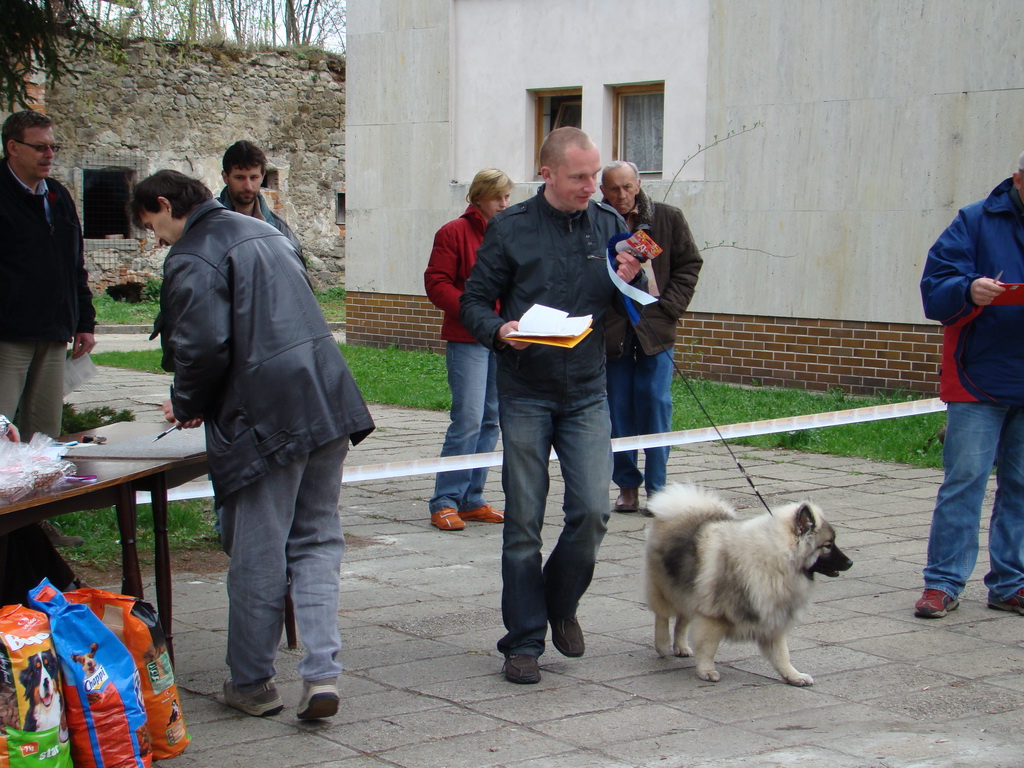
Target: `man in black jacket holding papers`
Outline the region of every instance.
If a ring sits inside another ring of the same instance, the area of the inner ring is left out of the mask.
[[[554,646],[566,656],[579,657],[585,652],[584,638],[576,617],[577,606],[592,577],[596,556],[608,521],[607,489],[611,473],[610,423],[605,389],[603,315],[610,303],[621,300],[606,256],[609,239],[627,228],[612,207],[592,201],[601,167],[599,151],[587,134],[575,128],[561,128],[549,134],[539,153],[543,183],[535,197],[506,209],[491,220],[461,300],[461,322],[477,339],[497,353],[501,427],[504,450],[502,480],[506,501],[502,562],[502,614],[507,633],[497,644],[506,659],[503,671],[510,683],[537,683],[540,679],[537,659],[543,652],[549,622]],[[593,315],[593,331],[571,349],[507,338],[524,313],[537,303],[578,316]],[[556,545],[542,568],[541,535],[549,484],[548,464],[551,448],[557,451],[565,484],[564,525]],[[640,263],[628,252],[615,257],[619,286],[638,278]],[[500,301],[500,315],[494,312],[495,300]]]

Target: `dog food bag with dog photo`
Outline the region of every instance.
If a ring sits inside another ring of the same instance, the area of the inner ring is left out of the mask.
[[[124,645],[86,605],[72,603],[45,578],[40,584],[29,592],[30,606],[43,611],[49,617],[53,641],[63,672],[65,705],[73,765],[77,768],[150,768],[152,764],[151,742],[141,692],[141,681],[133,659]]]
[[[64,593],[69,602],[86,604],[125,645],[133,657],[141,678],[143,697],[152,741],[153,759],[158,760],[174,757],[182,752],[189,743],[180,700],[165,639],[154,608],[148,603],[137,598],[92,588],[85,588]]]
[[[68,731],[64,716],[60,667],[51,637],[50,624],[45,614],[17,605],[0,607],[0,768],[22,768],[26,766],[41,766],[45,768],[71,768],[71,758]]]

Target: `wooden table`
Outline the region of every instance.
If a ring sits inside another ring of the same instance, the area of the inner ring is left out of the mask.
[[[68,440],[80,440],[84,434],[107,437],[106,445],[83,444],[70,450],[67,458],[75,463],[79,475],[96,475],[95,482],[66,482],[22,498],[13,503],[0,506],[0,537],[27,524],[70,512],[114,507],[116,511],[122,550],[122,591],[138,598],[144,598],[136,541],[137,517],[135,494],[139,490],[151,493],[155,546],[155,573],[157,604],[160,620],[172,658],[172,590],[168,532],[167,489],[207,474],[203,429],[191,430],[187,438],[178,439],[175,433],[150,446],[152,439],[160,430],[159,425],[128,423],[116,424],[70,436]],[[0,579],[6,557],[6,545],[0,548]]]

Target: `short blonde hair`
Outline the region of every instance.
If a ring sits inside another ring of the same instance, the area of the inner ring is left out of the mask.
[[[482,201],[505,196],[511,192],[513,185],[511,178],[505,173],[498,169],[490,168],[479,171],[475,176],[466,197],[468,203],[477,205]]]
[[[548,167],[552,169],[559,167],[565,158],[566,151],[571,145],[586,150],[593,149],[596,145],[588,134],[575,127],[567,126],[553,130],[543,141],[539,154],[539,163],[541,167]]]

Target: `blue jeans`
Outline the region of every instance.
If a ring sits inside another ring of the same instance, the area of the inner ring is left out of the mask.
[[[325,445],[283,467],[270,460],[268,474],[223,500],[221,541],[231,558],[228,575],[229,616],[226,660],[235,684],[244,690],[264,682],[275,675],[274,662],[283,627],[285,595],[291,589],[297,628],[307,653],[296,669],[304,680],[313,681],[336,678],[343,668],[337,658],[340,648],[338,621],[340,569],[345,545],[338,508],[343,462],[348,450],[348,437]]]
[[[961,594],[975,566],[979,550],[979,530],[982,504],[988,479],[995,463],[997,485],[989,532],[990,569],[984,580],[991,600],[1006,601],[1024,585],[1024,408],[990,403],[955,403],[948,403],[947,429],[943,452],[944,480],[938,492],[930,533],[927,564],[924,570],[925,587],[940,590],[955,598]]]
[[[496,645],[504,655],[524,654],[538,657],[543,653],[548,620],[575,617],[579,601],[591,582],[598,552],[610,515],[607,492],[611,469],[610,428],[606,397],[602,393],[573,403],[514,397],[501,397],[500,406],[504,454],[502,479],[505,496],[502,560],[502,614],[507,633]],[[549,458],[552,447],[557,453],[565,486],[562,508],[564,524],[556,544],[542,567],[542,530],[549,487]]]
[[[613,438],[660,433],[671,431],[672,417],[671,382],[673,371],[672,348],[652,356],[645,354],[635,337],[619,359],[607,362],[607,385]],[[639,471],[637,450],[615,452],[612,479],[619,488],[638,488],[643,485],[648,496],[664,488],[666,481],[666,469],[670,448],[666,446],[645,449],[645,473]]]
[[[496,363],[494,354],[481,344],[449,341],[446,348],[446,361],[449,387],[453,398],[449,424],[441,452],[441,457],[491,452],[495,447],[499,434],[498,413],[498,400],[495,381]],[[429,504],[429,512],[434,513],[446,508],[468,511],[486,504],[483,494],[488,468],[478,468],[437,473],[434,492]]]

